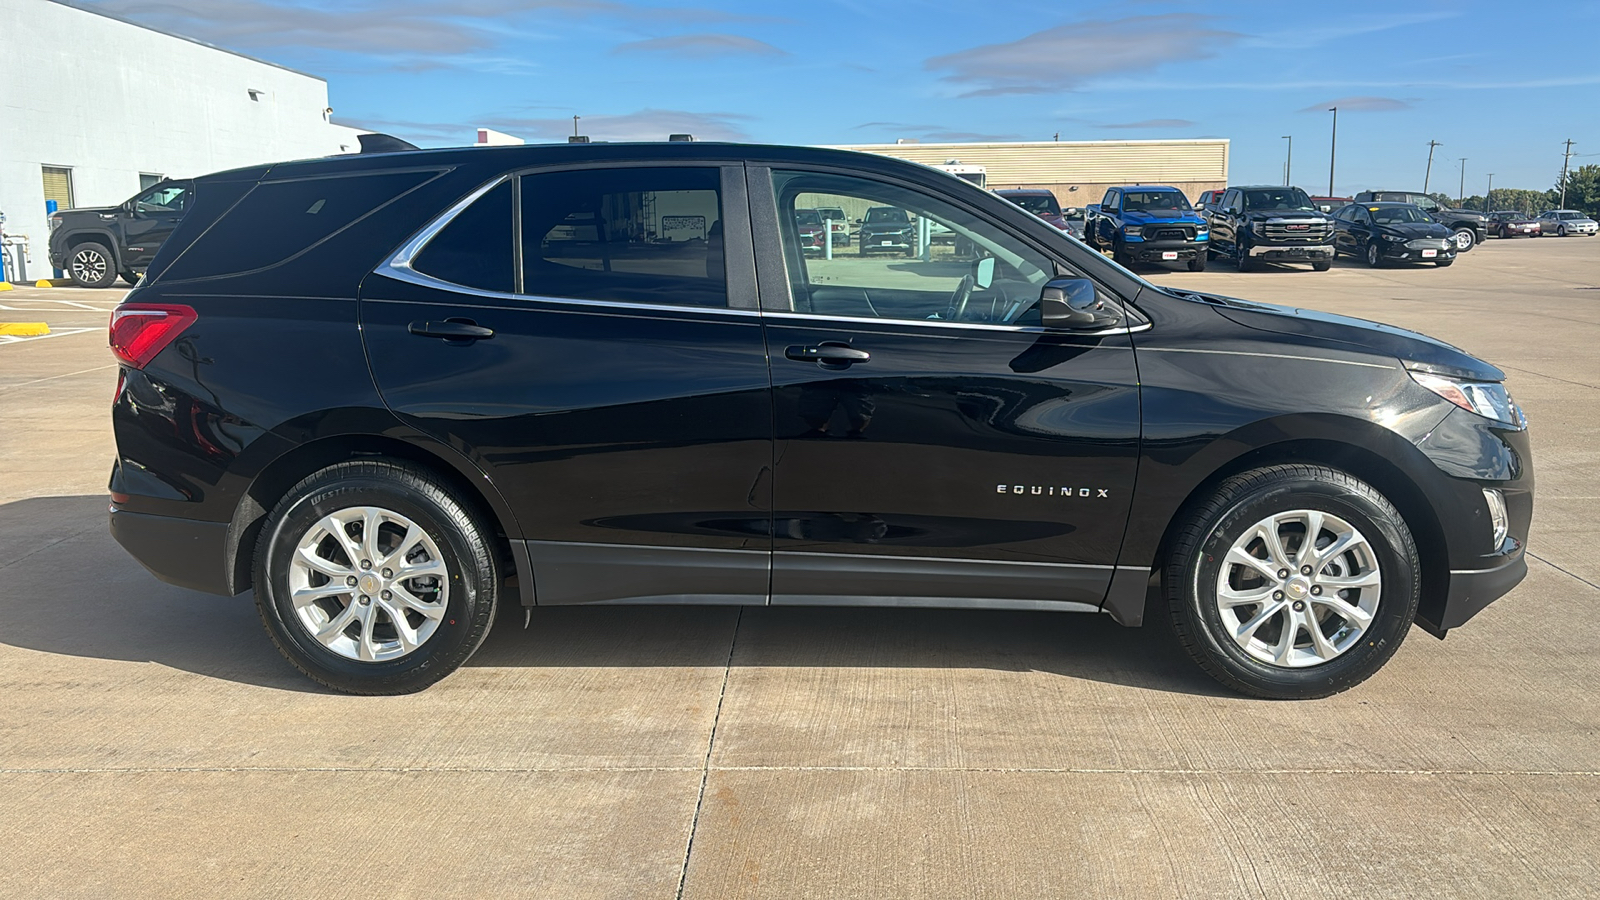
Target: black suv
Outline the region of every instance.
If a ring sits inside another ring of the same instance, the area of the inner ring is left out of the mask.
[[[134,284],[185,215],[192,197],[193,182],[167,180],[154,185],[116,207],[67,209],[52,214],[48,254],[52,266],[65,271],[81,287],[100,288],[110,287],[120,274],[128,284]]]
[[[1231,258],[1241,272],[1249,271],[1262,262],[1288,263],[1310,263],[1315,271],[1328,271],[1334,257],[1334,228],[1331,218],[1318,210],[1309,196],[1301,188],[1277,186],[1240,186],[1226,188],[1220,200],[1201,210],[1210,224],[1210,247],[1212,257]]]
[[[1360,204],[1379,202],[1388,202],[1412,204],[1420,209],[1434,221],[1450,229],[1458,252],[1468,252],[1487,238],[1489,223],[1489,216],[1474,210],[1448,208],[1440,204],[1431,196],[1418,192],[1377,190],[1359,192],[1352,202]]]
[[[500,604],[904,605],[1101,612],[1128,626],[1143,622],[1151,577],[1159,576],[1173,626],[1200,666],[1236,689],[1267,697],[1320,697],[1355,685],[1383,665],[1415,622],[1440,638],[1521,581],[1533,498],[1529,435],[1497,369],[1435,339],[1359,320],[1164,288],[1140,279],[1010,202],[915,163],[837,150],[679,142],[535,146],[363,154],[230,171],[197,179],[193,207],[110,323],[121,373],[112,411],[118,453],[111,476],[111,533],[162,580],[227,596],[251,590],[271,638],[294,665],[326,686],[369,695],[420,690],[460,666],[482,642]],[[901,209],[968,242],[968,257],[938,245],[916,260],[805,254],[795,211]]]

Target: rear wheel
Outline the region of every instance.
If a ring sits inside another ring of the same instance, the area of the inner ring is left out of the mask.
[[[491,543],[493,531],[425,470],[396,462],[372,460],[342,463],[317,472],[296,485],[269,515],[256,548],[254,579],[258,610],[273,642],[292,664],[317,682],[342,692],[371,695],[411,693],[429,686],[460,667],[484,640],[494,615],[501,577]]]
[[[68,261],[68,276],[79,286],[87,288],[108,288],[114,283],[118,275],[115,264],[115,260],[109,249],[102,244],[94,242],[86,242],[78,245],[71,250]]]
[[[1211,499],[1193,511],[1177,537],[1162,577],[1175,632],[1189,654],[1211,675],[1232,688],[1268,699],[1307,699],[1327,696],[1357,685],[1377,671],[1399,647],[1415,617],[1421,592],[1417,547],[1399,512],[1375,489],[1349,474],[1321,466],[1285,465],[1251,471],[1226,480]]]
[[[1459,227],[1454,231],[1453,239],[1459,252],[1463,253],[1471,250],[1476,245],[1476,237],[1475,233],[1472,229],[1465,227]]]

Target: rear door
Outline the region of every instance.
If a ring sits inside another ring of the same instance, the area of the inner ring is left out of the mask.
[[[1139,398],[1131,339],[1125,328],[1088,336],[1039,328],[1037,301],[1058,260],[1001,224],[914,185],[821,169],[750,169],[755,232],[780,235],[757,246],[775,399],[773,604],[888,603],[1098,608],[1104,597],[1119,553],[1139,451]],[[956,244],[922,247],[908,260],[841,252],[822,260],[802,253],[792,210],[823,205],[853,210],[890,205],[948,228],[960,237]]]
[[[513,506],[533,570],[540,605],[589,602],[766,603],[770,552],[771,399],[754,279],[743,168],[704,164],[589,167],[515,173],[483,186],[366,280],[362,294],[362,321],[372,368],[386,403],[409,425],[471,456]]]

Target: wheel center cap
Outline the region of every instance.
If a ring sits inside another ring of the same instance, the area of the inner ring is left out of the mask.
[[[378,593],[382,585],[381,580],[374,574],[369,573],[364,575],[360,578],[359,585],[362,592],[369,595]]]
[[[1297,576],[1290,579],[1285,585],[1284,589],[1286,594],[1291,598],[1297,600],[1305,599],[1309,594],[1309,590],[1310,586],[1308,580],[1301,576]]]

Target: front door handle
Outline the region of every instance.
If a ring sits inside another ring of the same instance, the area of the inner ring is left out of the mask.
[[[813,361],[826,368],[844,368],[856,363],[863,363],[870,360],[870,354],[866,351],[853,348],[846,343],[834,341],[826,341],[814,346],[792,345],[786,348],[785,355],[788,359],[799,361]]]
[[[413,322],[408,325],[408,330],[412,335],[444,339],[448,341],[472,341],[492,338],[495,334],[492,329],[478,325],[470,319],[450,318],[440,321],[421,321]]]

